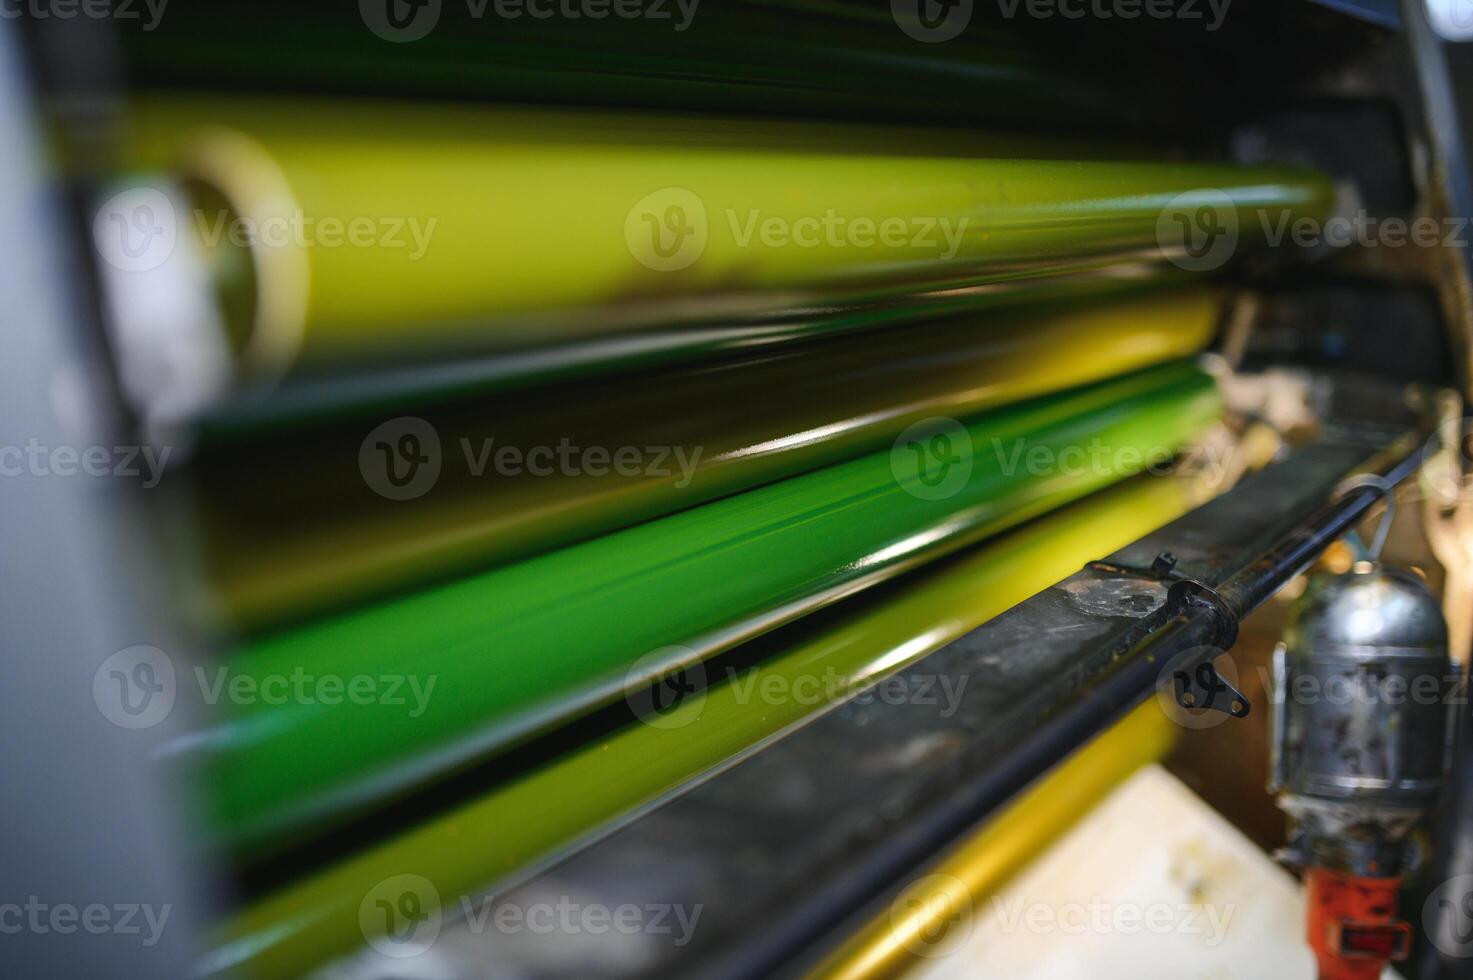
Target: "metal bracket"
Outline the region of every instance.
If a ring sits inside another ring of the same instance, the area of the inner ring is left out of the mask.
[[[1245,696],[1223,678],[1211,661],[1203,661],[1190,670],[1177,670],[1172,674],[1176,700],[1182,708],[1220,711],[1236,718],[1246,717],[1251,711],[1251,704]]]
[[[1141,633],[1145,635],[1158,628],[1166,620],[1182,614],[1191,606],[1205,607],[1210,610],[1216,625],[1216,648],[1224,652],[1236,641],[1238,619],[1212,588],[1177,572],[1177,557],[1168,551],[1162,551],[1146,569],[1104,561],[1094,561],[1087,564],[1087,570],[1114,576],[1126,576],[1171,584],[1166,602]],[[1251,702],[1218,672],[1211,659],[1187,663],[1172,674],[1176,702],[1183,708],[1220,711],[1237,718],[1246,717],[1251,711]]]

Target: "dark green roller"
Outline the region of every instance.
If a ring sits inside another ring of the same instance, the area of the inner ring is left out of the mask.
[[[744,356],[675,370],[409,410],[424,425],[386,414],[312,431],[271,431],[243,447],[227,441],[200,446],[195,468],[208,576],[224,619],[234,628],[256,634],[426,583],[520,559],[882,448],[909,424],[936,414],[969,415],[1178,359],[1207,346],[1219,306],[1209,290],[1191,290],[1098,304],[1061,304],[1026,315],[963,318],[901,330],[863,331],[842,343],[760,346]],[[411,499],[385,495],[382,440],[395,444],[413,425],[426,448],[438,444],[439,475]],[[578,451],[571,461],[581,465],[594,450],[610,461],[633,452],[633,467],[556,466],[551,453],[561,444]],[[494,452],[515,449],[515,467],[495,466]],[[547,467],[534,466],[537,453],[547,453]]]
[[[409,95],[895,119],[1036,121],[1038,115],[1097,127],[1139,119],[1162,92],[1126,92],[1108,82],[1080,77],[1078,51],[1042,52],[1019,41],[1018,23],[1005,24],[983,12],[945,44],[907,35],[884,3],[776,3],[763,0],[593,0],[572,6],[607,9],[605,17],[562,15],[567,0],[436,0],[413,5],[405,0],[197,0],[171,7],[152,29],[119,31],[134,76],[146,84],[220,83],[334,92]],[[394,8],[400,17],[392,24],[383,16]]]

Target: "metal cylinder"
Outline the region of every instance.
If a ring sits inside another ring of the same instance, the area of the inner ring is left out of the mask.
[[[951,460],[945,497],[922,483],[939,471],[901,458],[901,448],[884,449],[530,558],[254,639],[231,655],[230,671],[260,680],[306,672],[314,677],[403,674],[412,661],[415,679],[457,692],[391,706],[353,698],[240,699],[164,749],[180,763],[205,767],[205,818],[214,842],[253,856],[321,833],[384,801],[483,761],[627,696],[631,676],[643,684],[944,554],[1113,483],[1199,437],[1221,410],[1216,386],[1194,366],[1179,363],[967,419],[955,432],[962,455]],[[1068,461],[1084,448],[1102,464],[1044,468],[1011,464],[992,445]]]
[[[1363,563],[1347,574],[1315,576],[1294,609],[1275,657],[1276,706],[1271,788],[1280,792],[1279,803],[1295,820],[1293,849],[1304,863],[1323,864],[1358,873],[1391,874],[1401,862],[1402,840],[1420,815],[1433,806],[1444,779],[1449,712],[1455,667],[1449,658],[1446,627],[1438,601],[1420,577],[1408,571]]]

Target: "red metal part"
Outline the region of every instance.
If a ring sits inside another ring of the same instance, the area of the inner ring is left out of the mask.
[[[1319,980],[1377,980],[1386,964],[1406,958],[1410,942],[1410,925],[1397,916],[1401,877],[1377,878],[1361,877],[1312,866],[1305,873],[1307,909],[1307,937],[1317,959]]]

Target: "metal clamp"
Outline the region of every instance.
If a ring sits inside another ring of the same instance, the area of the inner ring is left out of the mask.
[[[1178,670],[1173,673],[1174,692],[1178,704],[1184,708],[1220,711],[1236,718],[1246,717],[1251,711],[1251,703],[1217,671],[1212,661],[1206,660],[1197,664],[1192,671]]]

